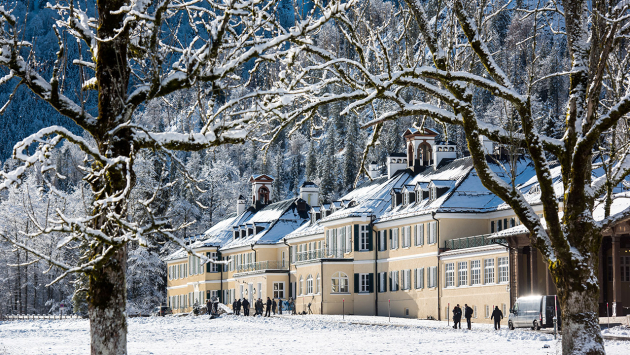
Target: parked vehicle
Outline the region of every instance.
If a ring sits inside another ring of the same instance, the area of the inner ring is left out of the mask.
[[[508,327],[512,330],[519,327],[530,327],[531,329],[538,330],[542,328],[553,328],[554,325],[553,320],[557,313],[558,318],[557,323],[558,329],[560,329],[561,323],[560,319],[561,317],[559,305],[553,301],[557,298],[553,295],[541,296],[535,296],[519,297],[510,311],[508,322]]]
[[[151,315],[155,316],[159,316],[172,315],[172,310],[170,307],[164,306],[157,306],[159,307],[155,307],[151,312]]]

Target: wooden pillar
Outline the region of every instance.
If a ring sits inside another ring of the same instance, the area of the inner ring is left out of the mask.
[[[537,263],[538,255],[538,251],[534,247],[530,247],[530,271],[531,279],[530,277],[531,282],[530,291],[531,294],[535,294],[539,291],[537,286],[538,280],[538,267]]]
[[[622,299],[621,274],[620,265],[620,236],[614,235],[612,237],[612,259],[613,263],[612,267],[613,279],[613,293],[612,297],[613,305],[616,309],[612,312],[618,316],[623,316]]]

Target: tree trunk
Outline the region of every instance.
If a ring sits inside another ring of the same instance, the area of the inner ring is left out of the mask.
[[[604,344],[599,324],[599,319],[597,310],[598,306],[598,297],[591,292],[587,291],[580,292],[576,290],[569,292],[561,307],[563,311],[562,318],[562,344],[563,354],[605,354]]]
[[[126,302],[127,298],[126,281],[127,245],[118,250],[105,266],[94,271],[89,277],[89,294],[88,298],[91,342],[91,354],[95,355],[106,354],[122,355],[127,354],[127,333]]]

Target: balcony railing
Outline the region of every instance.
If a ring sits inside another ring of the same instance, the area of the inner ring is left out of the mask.
[[[248,263],[241,265],[237,265],[235,272],[238,273],[249,272],[253,272],[267,270],[288,270],[288,263],[283,261],[267,260],[269,261],[261,261],[252,263]]]
[[[469,237],[447,240],[444,243],[444,248],[450,250],[470,248],[501,243],[502,244],[507,244],[507,240],[503,239],[494,238],[490,239],[488,235],[484,235],[478,236]]]
[[[328,258],[344,258],[344,251],[341,249],[331,249],[324,248],[320,249],[302,252],[297,252],[297,259],[293,262],[305,262],[323,259]]]

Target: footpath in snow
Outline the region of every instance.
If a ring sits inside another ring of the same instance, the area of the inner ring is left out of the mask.
[[[341,316],[310,315],[306,316],[287,316],[264,318],[257,317],[225,316],[211,321],[208,316],[129,318],[128,354],[275,354],[434,354],[450,353],[467,354],[486,354],[499,352],[503,354],[555,354],[560,346],[550,334],[526,330],[509,331],[507,327],[497,332],[488,324],[473,324],[473,330],[456,330],[447,326],[446,322],[393,318],[391,327],[386,317],[346,316],[344,322]],[[89,354],[89,321],[82,320],[51,320],[17,321],[0,323],[0,354]],[[607,354],[628,354],[630,341],[606,341]],[[618,334],[624,330],[613,331]]]

